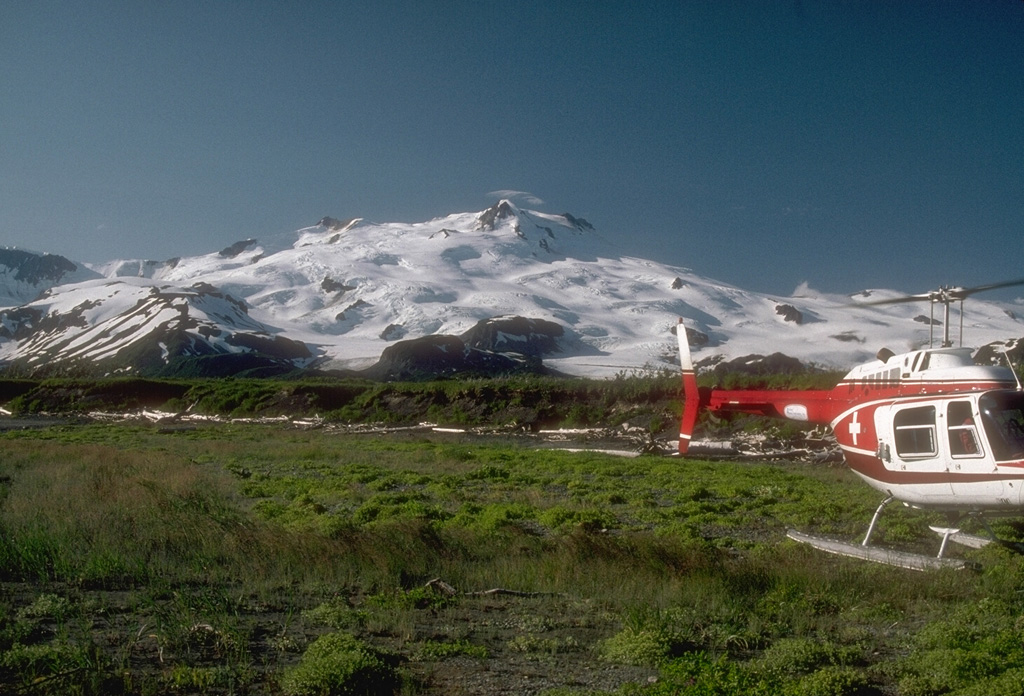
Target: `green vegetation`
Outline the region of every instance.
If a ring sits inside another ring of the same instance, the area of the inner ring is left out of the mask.
[[[968,552],[979,570],[918,573],[829,556],[785,540],[786,527],[853,539],[861,535],[878,497],[842,466],[699,461],[647,456],[625,459],[597,453],[529,449],[522,444],[459,440],[442,434],[358,435],[280,425],[231,423],[178,429],[146,425],[77,424],[0,433],[0,692],[44,694],[381,694],[481,693],[527,675],[536,689],[549,695],[848,694],[1020,694],[1024,664],[1024,559],[1000,547]],[[892,509],[881,520],[877,541],[929,552],[938,547],[921,512]],[[1021,525],[1008,519],[996,531],[1019,539]]]
[[[336,380],[207,379],[203,380],[166,380],[131,378],[99,380],[52,379],[40,381],[0,379],[0,402],[16,414],[61,413],[66,414],[92,411],[120,411],[144,408],[238,417],[271,416],[319,416],[330,421],[353,423],[415,424],[425,420],[459,426],[495,425],[529,428],[558,425],[570,427],[616,425],[630,420],[657,432],[677,422],[680,412],[680,381],[677,375],[666,373],[659,376],[621,375],[611,381],[523,376],[518,377],[407,383],[383,383],[352,379]]]

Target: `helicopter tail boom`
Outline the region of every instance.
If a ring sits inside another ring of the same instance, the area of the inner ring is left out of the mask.
[[[814,424],[829,425],[834,417],[834,400],[831,390],[729,390],[711,389],[706,399],[706,407],[713,412],[722,413],[734,412],[786,419]]]
[[[681,319],[676,328],[682,374],[683,404],[678,450],[681,455],[687,453],[700,410],[704,408],[717,413],[745,413],[786,419],[814,424],[829,425],[836,415],[837,402],[831,390],[737,390],[703,389],[698,388],[695,370],[684,325]]]

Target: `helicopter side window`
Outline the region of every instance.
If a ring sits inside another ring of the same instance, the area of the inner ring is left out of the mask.
[[[1024,392],[995,392],[983,395],[979,400],[982,422],[997,461],[1017,460],[1024,459]]]
[[[897,412],[893,421],[896,451],[901,458],[919,458],[937,455],[935,432],[935,419],[936,411],[934,406],[903,409]]]
[[[955,457],[977,457],[982,455],[970,401],[955,401],[948,404],[947,417],[948,440],[951,454]]]

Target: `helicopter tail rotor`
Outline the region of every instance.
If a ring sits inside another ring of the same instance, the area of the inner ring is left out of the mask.
[[[678,449],[679,455],[685,455],[688,451],[694,428],[698,417],[700,401],[696,375],[691,355],[685,326],[681,317],[676,327],[682,375],[684,398],[684,407],[680,425],[680,435]]]

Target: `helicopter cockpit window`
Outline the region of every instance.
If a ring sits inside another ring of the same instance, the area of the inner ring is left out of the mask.
[[[977,429],[974,419],[970,401],[955,401],[948,404],[947,417],[948,439],[951,454],[955,457],[980,457],[982,453],[977,434]]]
[[[893,424],[894,428],[896,451],[901,458],[915,458],[935,456],[937,453],[935,431],[936,410],[934,406],[926,406],[900,410],[895,415]]]
[[[979,406],[985,431],[997,461],[1019,460],[1024,458],[1024,392],[991,392],[983,395],[979,400]]]

